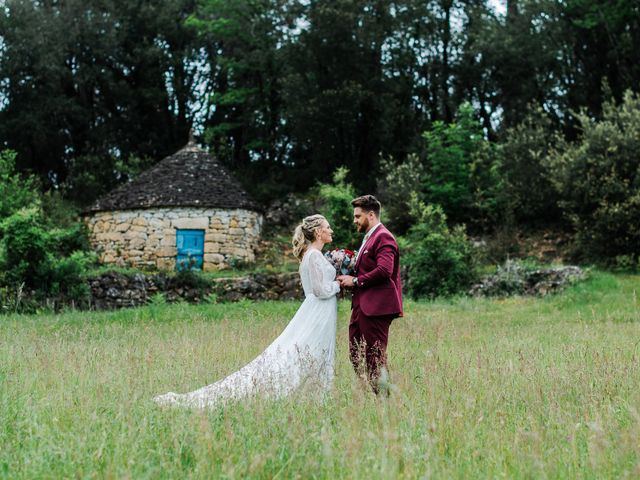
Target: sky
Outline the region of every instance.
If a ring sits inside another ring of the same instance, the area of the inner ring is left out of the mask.
[[[506,4],[507,0],[489,0],[489,4],[497,13],[501,14],[501,15],[506,13]]]

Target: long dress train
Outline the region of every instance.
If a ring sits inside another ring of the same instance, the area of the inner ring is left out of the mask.
[[[153,398],[158,404],[194,407],[209,407],[226,400],[239,399],[250,396],[278,398],[302,388],[308,388],[325,393],[332,387],[334,373],[337,311],[337,294],[340,288],[334,267],[327,261],[319,250],[311,248],[305,252],[299,270],[305,299],[284,331],[257,357],[242,368],[223,379],[194,391],[182,394],[170,392]]]

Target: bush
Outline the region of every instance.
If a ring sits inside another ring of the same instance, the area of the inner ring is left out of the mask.
[[[30,176],[24,177],[20,176],[15,168],[16,153],[5,149],[5,151],[0,152],[0,221],[8,217],[18,210],[25,208],[37,206],[39,203],[39,198],[38,193],[39,187],[35,178]]]
[[[291,193],[270,203],[265,216],[265,224],[263,230],[263,235],[286,232],[288,236],[295,226],[300,222],[302,218],[315,213],[312,201],[301,194],[295,193]]]
[[[426,202],[440,205],[450,220],[455,223],[468,222],[483,228],[489,227],[498,223],[502,214],[502,186],[499,175],[499,165],[494,148],[483,136],[481,125],[474,117],[474,110],[469,103],[460,106],[456,122],[447,125],[440,121],[434,122],[432,129],[424,133],[427,152],[427,165],[423,189]]]
[[[575,115],[583,133],[575,143],[562,145],[549,156],[548,165],[552,180],[561,197],[561,206],[576,230],[576,254],[583,259],[613,263],[616,257],[626,256],[636,263],[640,253],[640,155],[640,97],[627,91],[621,104],[617,105],[612,101],[603,104],[603,119],[595,122],[584,112]]]
[[[32,299],[26,297],[24,289],[25,285],[23,284],[13,286],[0,286],[0,313],[17,313],[21,311],[31,311],[36,310],[37,305],[35,305]],[[0,284],[4,284],[3,283],[0,277]]]
[[[545,164],[546,158],[553,149],[556,139],[550,117],[539,107],[531,107],[529,112],[524,121],[516,127],[507,130],[504,140],[498,150],[500,157],[500,173],[505,180],[505,195],[508,199],[508,208],[516,221],[527,222],[538,220],[546,221],[559,219],[558,195],[551,182]]]
[[[377,185],[379,198],[383,206],[384,223],[393,231],[399,234],[405,233],[414,222],[410,213],[409,204],[412,193],[422,200],[422,183],[424,176],[424,167],[419,157],[414,154],[408,156],[404,162],[397,163],[390,159],[382,159],[381,164],[381,174]]]
[[[88,236],[88,231],[86,225],[83,223],[78,221],[64,228],[55,228],[48,231],[52,241],[55,246],[55,252],[61,256],[68,256],[77,251],[90,251],[91,248]]]
[[[639,257],[632,255],[617,255],[611,263],[611,268],[615,271],[627,273],[636,273],[640,270]]]
[[[76,223],[67,229],[49,229],[39,209],[32,208],[20,210],[7,218],[0,225],[2,252],[0,260],[2,271],[2,284],[10,289],[14,289],[23,285],[36,293],[41,300],[53,298],[62,303],[72,302],[78,304],[84,304],[89,298],[89,288],[84,279],[84,274],[95,261],[95,254],[74,249],[86,244],[86,238],[81,235],[82,229]]]
[[[319,184],[319,194],[321,206],[321,210],[334,231],[333,240],[334,248],[346,248],[353,249],[358,247],[361,241],[361,237],[356,230],[353,221],[353,209],[351,202],[356,196],[354,188],[351,184],[346,182],[346,178],[349,172],[347,168],[341,167],[336,170],[333,176],[333,184]]]
[[[200,270],[184,269],[176,272],[174,276],[170,279],[169,284],[170,288],[178,289],[180,288],[195,289],[201,292],[206,291],[211,286],[211,282],[207,278]]]
[[[38,295],[45,298],[54,298],[60,305],[73,304],[77,306],[87,306],[90,301],[91,290],[85,278],[85,274],[96,261],[96,254],[80,251],[76,251],[68,256],[47,255],[47,259],[38,269],[38,276],[42,281],[37,290]]]
[[[467,290],[477,277],[477,272],[473,255],[473,249],[467,237],[463,226],[458,226],[450,230],[447,225],[446,216],[440,206],[426,206],[413,195],[411,209],[416,221],[415,225],[409,230],[406,240],[407,247],[405,257],[408,268],[407,290],[411,297],[416,298],[425,297],[432,298],[440,296],[450,296]]]
[[[22,178],[15,170],[15,154],[7,151],[0,153],[0,294],[2,305],[12,310],[32,307],[34,301],[45,299],[63,303],[83,304],[89,299],[89,288],[83,277],[90,264],[95,263],[95,255],[84,252],[90,250],[86,227],[78,220],[76,208],[56,193],[39,194],[36,181],[30,177]]]
[[[56,228],[61,228],[65,229],[74,225],[84,225],[79,221],[80,208],[74,203],[63,197],[59,191],[54,191],[50,190],[41,195],[40,202],[42,209],[42,213],[48,224]]]
[[[39,275],[40,266],[45,262],[52,243],[50,235],[46,230],[39,210],[35,208],[22,209],[5,219],[0,225],[3,250],[3,263],[4,279],[8,284],[17,285],[24,282],[29,288],[36,288],[41,282]]]

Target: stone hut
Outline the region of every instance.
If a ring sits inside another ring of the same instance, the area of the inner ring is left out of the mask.
[[[120,266],[153,267],[163,270],[172,270],[176,268],[200,268],[204,270],[217,270],[237,261],[250,262],[255,260],[255,251],[261,231],[263,216],[260,209],[239,184],[213,157],[191,141],[183,149],[164,159],[132,181],[119,187],[98,200],[84,212],[84,220],[89,229],[91,242],[102,263]]]

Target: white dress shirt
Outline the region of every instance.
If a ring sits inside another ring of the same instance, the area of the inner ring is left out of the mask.
[[[360,248],[357,252],[357,253],[354,264],[356,263],[368,240],[376,229],[382,224],[379,222],[366,233],[363,239],[363,241]]]

